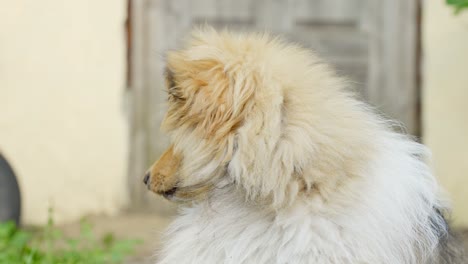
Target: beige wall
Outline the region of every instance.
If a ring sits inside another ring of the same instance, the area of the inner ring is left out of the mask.
[[[454,219],[456,224],[468,227],[468,10],[456,17],[451,9],[440,0],[436,1],[425,1],[423,27],[424,66],[423,75],[423,130],[425,143],[432,149],[435,169],[442,183],[448,191],[454,207]]]
[[[124,30],[125,0],[65,0],[0,0],[0,149],[10,160],[19,177],[23,196],[23,219],[26,224],[40,224],[46,220],[48,207],[53,205],[56,220],[60,222],[73,220],[90,213],[114,213],[124,206],[127,200],[126,177],[126,134],[125,119],[122,109],[122,94],[124,90],[125,61]]]

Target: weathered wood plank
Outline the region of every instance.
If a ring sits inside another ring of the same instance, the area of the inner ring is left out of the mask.
[[[287,34],[295,41],[298,41],[302,45],[311,48],[328,59],[339,58],[346,58],[359,60],[368,58],[368,47],[369,43],[368,38],[368,33],[360,30],[356,27],[343,26],[337,25],[326,25],[322,26],[298,24],[294,29]]]
[[[418,107],[419,103],[419,95],[417,81],[418,68],[417,51],[418,26],[417,17],[417,0],[394,0],[392,1],[369,1],[371,22],[369,23],[370,35],[369,76],[367,95],[368,100],[384,113],[390,117],[400,121],[406,126],[408,132],[414,135],[419,135],[420,124]]]
[[[363,0],[298,0],[294,2],[294,12],[295,16],[298,21],[307,21],[310,23],[326,24],[330,23],[337,24],[351,24],[356,22],[362,13],[360,12],[364,5]]]
[[[130,85],[132,91],[127,95],[130,96],[129,105],[129,140],[130,144],[129,149],[129,166],[128,170],[129,178],[128,182],[131,204],[134,205],[141,205],[144,198],[141,191],[141,182],[137,178],[143,174],[142,168],[146,165],[146,149],[145,144],[147,144],[145,121],[146,115],[145,107],[142,103],[146,94],[145,79],[144,55],[146,48],[144,35],[147,24],[146,18],[143,11],[145,6],[145,0],[134,0],[132,3],[132,43],[132,50],[131,73],[132,77]]]
[[[294,14],[293,15],[294,0],[258,0],[253,2],[256,4],[252,7],[254,8],[255,26],[258,30],[265,31],[271,31],[276,33],[287,32],[291,31],[295,23]]]
[[[235,0],[237,1],[229,0],[199,0],[190,2],[192,15],[193,19],[203,19],[207,21],[217,21],[221,20],[234,21],[240,20],[242,21],[249,20],[252,16],[252,7],[253,3],[252,0]]]

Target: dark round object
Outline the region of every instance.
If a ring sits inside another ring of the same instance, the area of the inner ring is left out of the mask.
[[[18,183],[12,168],[0,152],[0,222],[8,221],[11,220],[15,221],[17,225],[20,223],[21,203],[20,193]]]

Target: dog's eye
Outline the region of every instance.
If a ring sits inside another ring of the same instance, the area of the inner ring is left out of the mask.
[[[171,101],[183,101],[186,99],[184,98],[183,98],[180,92],[180,90],[177,86],[175,82],[173,73],[168,69],[166,69],[165,72],[165,79],[168,95],[168,100]]]
[[[169,100],[184,101],[185,101],[185,98],[182,97],[176,94],[173,94],[169,93]]]
[[[185,98],[181,95],[179,90],[175,87],[170,87],[168,90],[168,100],[171,101],[185,101]]]

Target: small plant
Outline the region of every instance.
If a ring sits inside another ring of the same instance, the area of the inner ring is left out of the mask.
[[[446,3],[449,5],[453,6],[455,9],[455,13],[460,13],[463,9],[468,8],[468,0],[446,0]]]
[[[64,237],[60,230],[55,227],[52,218],[49,217],[48,225],[36,232],[30,231],[28,232],[17,228],[13,222],[0,223],[0,263],[17,264],[86,264],[90,263],[97,264],[122,263],[126,256],[132,253],[138,241],[134,240],[118,240],[111,234],[107,234],[98,240],[93,233],[91,225],[85,220],[81,221],[80,235],[75,238],[68,238]]]

